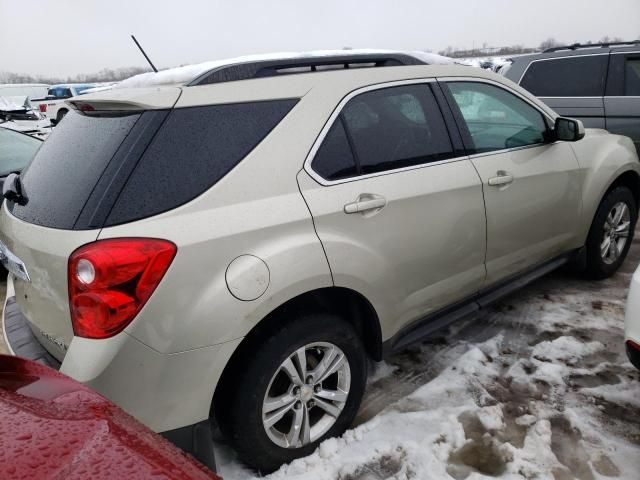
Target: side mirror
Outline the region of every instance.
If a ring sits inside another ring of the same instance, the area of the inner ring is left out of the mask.
[[[572,141],[570,142],[581,140],[585,135],[585,131],[583,123],[581,121],[569,118],[562,117],[558,117],[555,121],[554,131],[556,140],[567,141]]]

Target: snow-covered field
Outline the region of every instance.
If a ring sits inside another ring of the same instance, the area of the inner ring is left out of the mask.
[[[640,261],[640,245],[637,240],[621,272],[605,282],[585,282],[559,271],[496,304],[481,317],[454,326],[442,336],[418,345],[376,366],[355,428],[341,438],[327,440],[310,456],[287,465],[266,478],[311,480],[438,479],[473,480],[488,478],[511,479],[593,480],[614,478],[632,480],[640,479],[640,375],[627,361],[623,348],[623,323],[626,294],[632,271]],[[255,478],[255,474],[238,463],[230,450],[220,445],[217,452],[221,472],[226,480]]]

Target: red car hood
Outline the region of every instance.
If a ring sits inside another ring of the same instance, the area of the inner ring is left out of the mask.
[[[83,385],[50,368],[21,358],[0,355],[0,479],[121,479],[221,479],[194,459],[143,425],[105,398]]]

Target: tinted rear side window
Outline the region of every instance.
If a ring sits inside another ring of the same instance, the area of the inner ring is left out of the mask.
[[[79,214],[105,168],[140,116],[136,114],[124,116],[100,118],[84,116],[71,111],[39,149],[28,168],[22,173],[22,184],[29,201],[25,206],[9,203],[9,207],[15,216],[27,222],[49,227],[65,229],[72,229]]]
[[[155,215],[177,207],[193,199],[214,185],[254,149],[297,103],[296,99],[184,108],[172,110],[164,124],[160,129],[142,157],[115,204],[105,226],[120,224]]]
[[[531,62],[521,82],[521,86],[537,96],[544,97],[577,97],[594,96],[598,97],[604,95],[605,81],[607,70],[608,55],[594,55],[590,56],[568,57],[557,59],[551,59]]]
[[[357,173],[355,160],[347,138],[342,119],[338,118],[330,129],[321,146],[317,152],[312,163],[312,168],[325,179],[330,180],[337,180],[354,176]]]
[[[625,64],[625,85],[624,96],[640,96],[640,58],[627,58]]]

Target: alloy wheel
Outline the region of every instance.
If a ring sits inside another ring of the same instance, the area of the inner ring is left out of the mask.
[[[347,357],[339,347],[330,343],[316,342],[300,347],[283,362],[272,377],[263,401],[262,414],[263,426],[271,441],[283,448],[299,448],[320,439],[335,423],[344,408],[348,398],[351,384],[351,371]]]
[[[600,248],[601,257],[605,263],[609,265],[615,263],[621,255],[627,243],[630,234],[631,222],[630,210],[627,204],[623,202],[618,202],[613,207],[606,218],[604,226],[604,237],[601,243]]]

